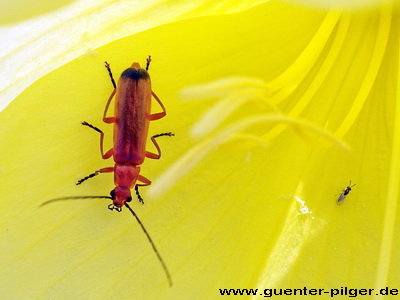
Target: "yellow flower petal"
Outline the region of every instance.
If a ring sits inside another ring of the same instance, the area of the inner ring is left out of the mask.
[[[362,9],[375,8],[379,5],[388,3],[394,0],[337,0],[333,1],[325,0],[286,0],[284,1],[302,5],[307,5],[313,7],[318,7],[326,9],[335,8],[348,9],[346,10]]]
[[[202,16],[239,12],[266,1],[264,0],[253,0],[239,1],[229,0],[216,3],[199,1],[192,2],[184,1],[141,1],[137,2],[125,1],[101,0],[92,2],[83,0],[72,1],[67,5],[57,5],[49,6],[47,0],[35,1],[35,9],[30,9],[31,3],[5,3],[2,9],[3,13],[14,16],[17,21],[22,17],[31,17],[12,26],[3,25],[0,29],[0,42],[2,46],[0,50],[0,69],[7,72],[1,76],[0,85],[0,112],[4,109],[11,101],[27,87],[41,77],[77,57],[84,55],[98,55],[94,49],[115,40],[161,25],[192,18]],[[51,6],[54,10],[42,15],[38,12],[48,11]],[[28,11],[25,15],[24,10]]]

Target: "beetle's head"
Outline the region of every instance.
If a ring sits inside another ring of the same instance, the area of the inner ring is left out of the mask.
[[[130,202],[132,199],[130,189],[126,187],[118,186],[115,189],[110,192],[110,194],[112,198],[113,203],[108,206],[109,210],[114,210],[114,209],[120,212],[122,208],[126,203],[126,202]]]

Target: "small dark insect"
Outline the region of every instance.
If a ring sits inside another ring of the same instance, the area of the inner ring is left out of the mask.
[[[336,205],[341,205],[343,202],[345,198],[350,192],[352,189],[356,184],[351,185],[351,180],[349,184],[344,190],[343,190],[336,202],[338,204]]]

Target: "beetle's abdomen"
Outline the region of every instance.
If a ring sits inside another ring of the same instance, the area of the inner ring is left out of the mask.
[[[129,68],[123,72],[119,80],[117,88],[115,107],[115,115],[116,121],[114,124],[114,161],[118,163],[130,163],[138,165],[143,163],[145,156],[145,148],[149,125],[149,118],[151,106],[151,85],[150,78],[146,70],[142,69]]]

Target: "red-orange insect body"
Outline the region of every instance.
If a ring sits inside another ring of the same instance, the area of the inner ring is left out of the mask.
[[[125,70],[121,75],[117,85],[116,85],[110,68],[107,62],[105,65],[109,73],[114,89],[107,102],[103,116],[104,123],[114,123],[114,144],[113,148],[104,153],[103,148],[103,144],[104,134],[102,130],[86,122],[82,122],[82,124],[91,128],[100,133],[100,148],[103,159],[107,159],[113,156],[115,164],[114,167],[108,167],[100,169],[78,181],[77,185],[101,173],[114,172],[114,182],[116,186],[110,193],[110,196],[80,196],[56,198],[45,202],[44,205],[58,201],[72,199],[80,199],[101,198],[110,199],[114,202],[107,207],[112,210],[121,211],[123,206],[126,206],[136,219],[148,239],[164,270],[171,287],[172,285],[172,278],[166,265],[149,234],[137,215],[127,202],[132,200],[131,193],[131,189],[134,188],[139,199],[143,204],[143,199],[139,196],[138,186],[146,186],[151,184],[150,180],[140,175],[140,165],[144,162],[145,158],[159,159],[161,156],[161,151],[155,139],[161,136],[174,136],[171,132],[154,135],[151,139],[158,152],[157,154],[146,151],[146,144],[150,121],[160,119],[166,115],[165,108],[157,96],[152,91],[150,77],[147,71],[151,60],[149,55],[147,63],[146,69],[142,69],[138,63],[133,63],[131,67]],[[156,99],[163,111],[155,114],[151,114],[151,102],[152,96]],[[106,117],[107,111],[115,95],[115,108],[113,117]]]
[[[124,71],[119,78],[118,85],[115,85],[109,65],[106,63],[114,88],[108,100],[103,117],[104,123],[114,123],[114,147],[104,154],[103,151],[103,140],[104,134],[101,130],[86,122],[81,123],[90,127],[101,133],[100,146],[102,157],[106,159],[113,156],[115,162],[115,166],[101,169],[78,181],[77,185],[99,173],[114,172],[114,182],[116,186],[110,193],[113,203],[108,208],[112,210],[115,209],[120,211],[123,206],[132,199],[131,194],[131,189],[135,188],[140,201],[144,202],[138,193],[137,187],[150,185],[151,181],[140,174],[140,166],[144,161],[146,157],[158,160],[161,156],[161,152],[155,138],[166,135],[173,136],[172,132],[155,135],[151,139],[157,150],[158,154],[153,153],[146,151],[146,144],[150,121],[157,120],[165,116],[166,112],[164,106],[152,90],[151,85],[150,77],[146,69],[141,68],[139,63],[134,62],[132,66]],[[152,95],[160,105],[163,111],[159,113],[151,114],[151,103]],[[113,117],[105,117],[110,104],[115,95],[115,108]],[[147,62],[147,68],[150,62],[150,57]]]
[[[151,103],[151,85],[150,78],[146,70],[140,68],[138,64],[134,63],[131,68],[124,71],[119,79],[115,105],[114,128],[114,161],[118,163],[132,163],[136,165],[142,165],[146,153],[145,149],[149,126]]]
[[[113,204],[117,207],[122,207],[131,196],[130,190],[134,187],[139,176],[140,170],[139,166],[144,162],[146,151],[145,149],[149,126],[151,105],[151,85],[150,78],[146,70],[140,68],[139,63],[134,63],[131,68],[124,71],[121,76],[118,83],[115,104],[115,117],[107,119],[113,121],[114,125],[114,148],[113,155],[115,163],[114,170],[114,181],[116,186],[114,196]]]

